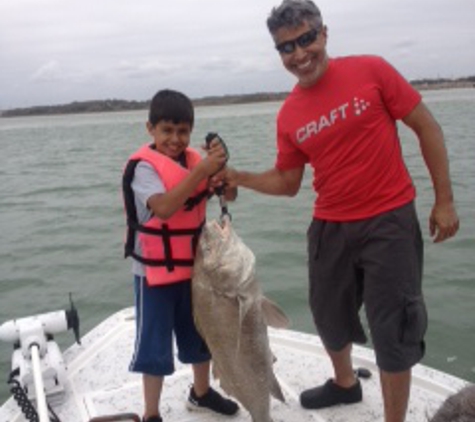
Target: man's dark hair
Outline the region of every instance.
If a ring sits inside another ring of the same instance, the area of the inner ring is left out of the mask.
[[[319,8],[310,0],[284,0],[279,6],[273,8],[270,15],[267,20],[267,25],[269,30],[272,35],[282,28],[297,28],[306,22],[310,24],[310,26],[316,29],[320,29],[322,25],[322,17]]]

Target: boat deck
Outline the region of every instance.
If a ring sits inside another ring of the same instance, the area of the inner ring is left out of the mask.
[[[64,358],[67,364],[69,377],[64,403],[52,403],[54,409],[62,422],[85,422],[94,417],[125,412],[141,413],[143,408],[142,399],[141,376],[128,372],[128,366],[133,350],[135,321],[132,308],[127,308],[111,316],[82,338],[82,345],[75,344],[64,352]],[[372,350],[355,346],[353,355],[355,367],[367,367],[373,374],[371,378],[362,380],[364,400],[358,404],[317,411],[309,411],[301,408],[298,401],[299,392],[322,382],[332,376],[330,363],[317,336],[286,330],[269,329],[269,333],[272,350],[277,359],[274,369],[286,398],[286,404],[272,399],[272,417],[275,422],[370,422],[383,421],[383,409],[378,375]],[[407,422],[422,422],[432,415],[446,397],[466,385],[465,381],[418,364],[413,371],[413,382]],[[185,407],[185,401],[192,378],[191,367],[177,362],[175,374],[166,378],[162,399],[161,410],[164,421],[185,422],[207,422],[222,421],[223,417],[206,413],[190,412]],[[10,399],[0,409],[0,422],[21,422],[25,421],[16,404]],[[248,422],[252,419],[242,407],[239,415],[231,419],[235,422]]]

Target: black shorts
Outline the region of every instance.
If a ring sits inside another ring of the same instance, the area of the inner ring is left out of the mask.
[[[308,230],[308,261],[310,290],[309,299],[315,324],[324,344],[329,350],[340,351],[349,343],[363,343],[367,340],[359,315],[360,307],[364,305],[378,366],[388,372],[405,371],[420,361],[424,354],[425,346],[423,338],[427,328],[427,314],[421,290],[423,253],[423,242],[414,202],[368,219],[351,222],[333,222],[314,219]]]

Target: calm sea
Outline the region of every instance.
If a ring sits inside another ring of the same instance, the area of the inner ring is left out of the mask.
[[[133,305],[130,262],[123,260],[124,219],[120,191],[121,175],[125,160],[141,144],[150,141],[145,130],[146,111],[119,113],[0,119],[1,164],[0,169],[0,222],[1,232],[0,255],[0,323],[14,318],[67,308],[70,291],[79,312],[83,334],[116,310]],[[400,129],[407,164],[418,190],[417,205],[424,233],[426,250],[425,291],[430,314],[430,325],[427,337],[427,354],[423,363],[475,382],[475,149],[473,145],[475,130],[475,89],[462,90],[426,91],[423,96],[445,130],[451,163],[452,176],[461,222],[461,230],[457,237],[443,244],[432,244],[428,232],[428,218],[433,196],[428,174],[420,156],[418,142],[406,128]],[[313,326],[307,304],[305,233],[312,214],[313,195],[310,183],[311,172],[307,171],[305,184],[296,198],[273,198],[242,190],[238,201],[230,205],[236,230],[257,256],[257,271],[266,294],[280,304],[293,321],[292,329],[314,333]],[[274,162],[275,115],[280,103],[242,105],[198,108],[192,144],[199,147],[208,131],[217,131],[226,140],[231,156],[231,164],[237,167],[256,170],[269,168]],[[12,345],[3,343],[0,347],[0,403],[8,396],[6,382],[9,371]],[[57,336],[63,349],[74,341],[71,332]],[[213,200],[208,207],[210,218],[219,215],[219,205]]]

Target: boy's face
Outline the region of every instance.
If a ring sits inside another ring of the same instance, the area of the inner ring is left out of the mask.
[[[147,122],[147,130],[154,140],[157,151],[173,159],[177,159],[180,155],[188,146],[190,142],[191,132],[191,127],[189,123],[183,122],[176,124],[171,121],[160,120],[155,126],[152,126],[150,122]]]

